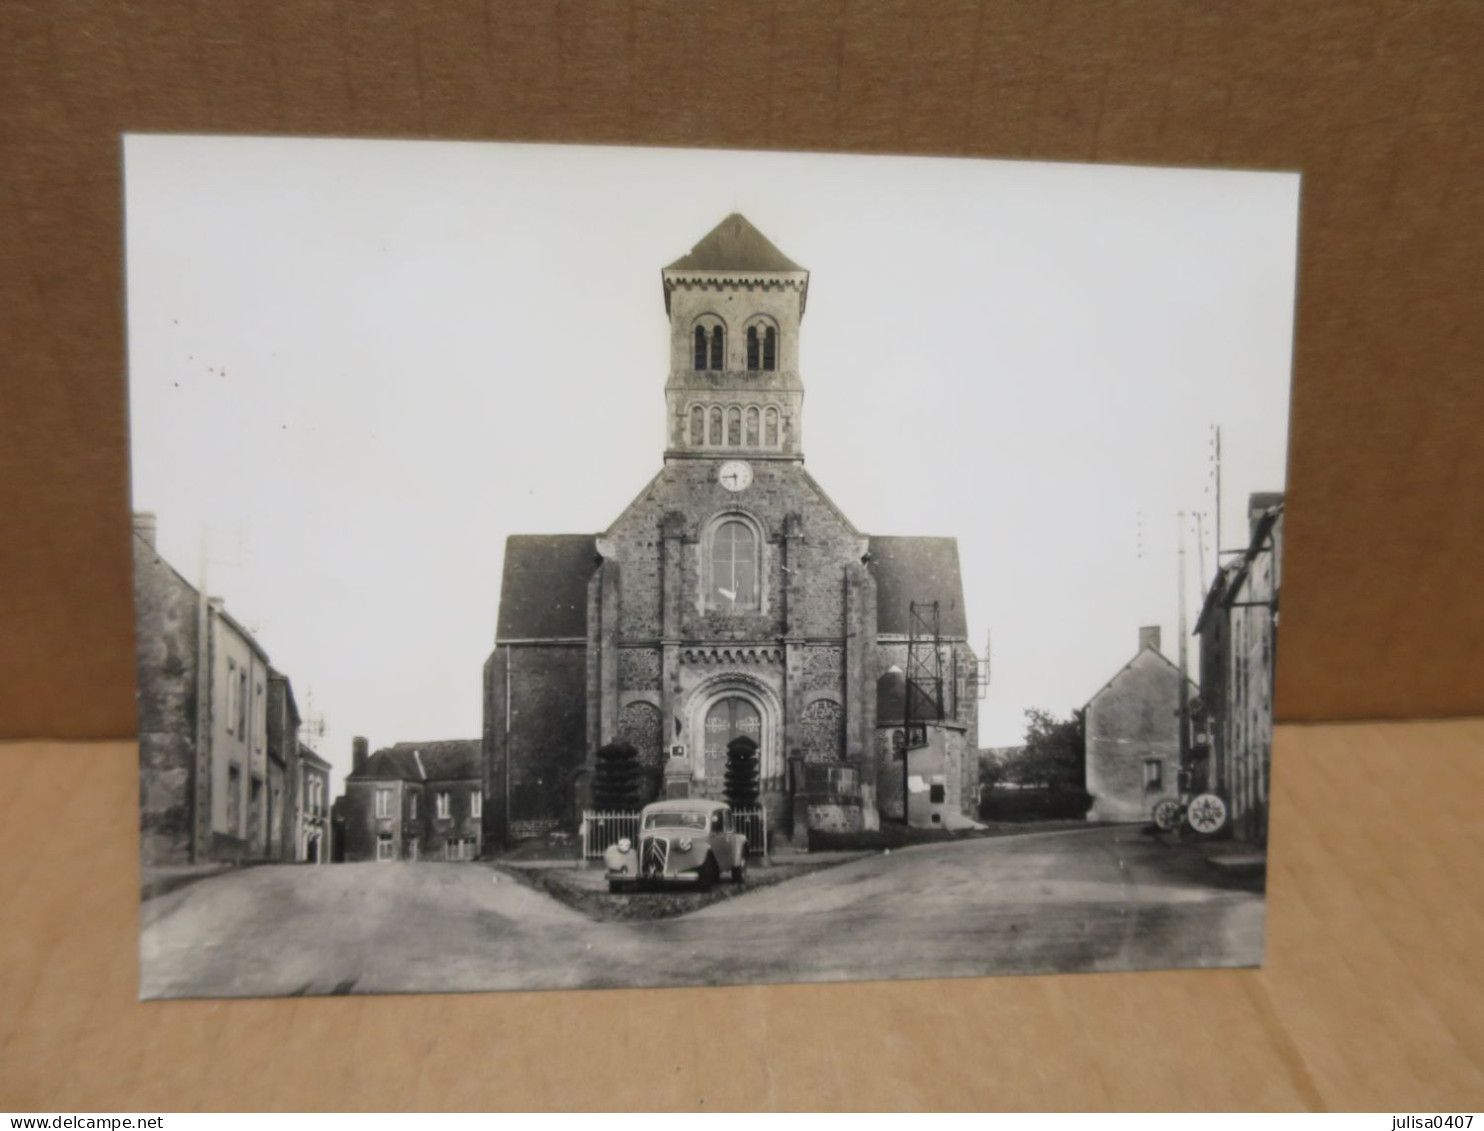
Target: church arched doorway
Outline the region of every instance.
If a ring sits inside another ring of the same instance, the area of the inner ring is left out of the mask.
[[[715,701],[708,709],[704,723],[705,739],[705,776],[708,782],[720,783],[724,778],[728,747],[734,739],[745,737],[760,745],[762,738],[762,716],[756,704],[741,695],[729,695]]]

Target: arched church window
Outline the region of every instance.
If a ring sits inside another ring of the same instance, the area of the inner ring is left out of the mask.
[[[723,327],[717,326],[712,329],[710,352],[710,370],[721,371],[724,367],[725,331]]]
[[[701,406],[693,406],[690,411],[690,445],[697,447],[702,446],[705,441],[705,409]]]
[[[759,572],[757,536],[746,522],[732,519],[720,524],[714,532],[711,557],[712,587],[710,599],[722,611],[756,610],[759,606],[758,576]]]
[[[767,326],[764,331],[762,349],[762,370],[772,371],[776,369],[777,353],[777,330],[772,326]]]
[[[747,327],[747,369],[754,372],[760,368],[760,343],[757,325]]]
[[[746,427],[745,442],[747,447],[757,447],[759,443],[759,431],[760,413],[758,407],[748,407],[746,415]]]
[[[777,408],[770,407],[765,411],[764,447],[775,448],[779,446],[779,417]]]
[[[742,442],[741,423],[741,408],[734,407],[729,410],[728,415],[727,443],[731,446],[740,446]]]
[[[694,331],[694,369],[699,371],[707,369],[708,357],[708,337],[706,327],[698,325]]]
[[[711,409],[709,444],[715,446],[721,446],[723,442],[723,416],[721,408],[716,407]]]

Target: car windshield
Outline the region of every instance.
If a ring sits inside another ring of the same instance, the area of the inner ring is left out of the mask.
[[[699,812],[662,812],[650,813],[645,820],[645,828],[651,829],[670,828],[687,828],[701,830],[706,829],[706,814]]]

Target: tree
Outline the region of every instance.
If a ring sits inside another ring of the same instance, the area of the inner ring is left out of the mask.
[[[598,749],[593,784],[593,804],[597,810],[630,811],[640,807],[640,786],[642,770],[637,749],[630,743],[612,743]]]
[[[756,805],[759,793],[759,773],[758,744],[745,734],[730,742],[727,749],[727,761],[724,782],[724,792],[726,801],[734,807]]]
[[[1009,760],[1002,771],[1005,781],[1024,787],[1071,791],[1083,789],[1085,780],[1085,711],[1075,709],[1068,719],[1060,720],[1048,711],[1033,708],[1026,711],[1027,725],[1024,748]]]

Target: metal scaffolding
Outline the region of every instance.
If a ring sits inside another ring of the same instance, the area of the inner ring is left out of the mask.
[[[904,710],[904,726],[908,748],[926,745],[926,723],[942,722],[945,712],[945,704],[939,602],[911,602],[909,608],[909,634],[906,673],[906,692]]]

